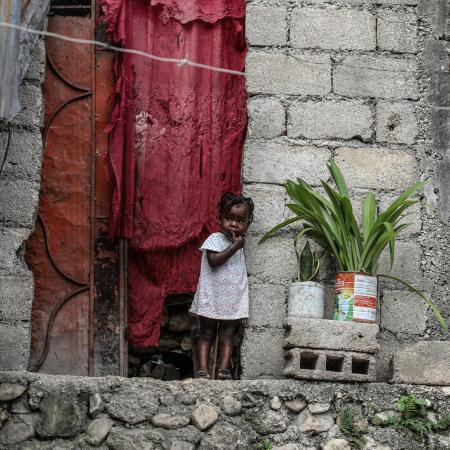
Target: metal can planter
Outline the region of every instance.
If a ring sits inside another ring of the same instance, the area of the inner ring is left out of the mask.
[[[340,272],[336,274],[335,295],[333,313],[333,320],[343,320],[372,323],[376,323],[377,297],[377,277],[371,274],[355,272]]]
[[[324,315],[324,286],[318,283],[309,281],[311,282],[292,282],[290,289],[288,303],[288,317],[297,317],[323,319]]]

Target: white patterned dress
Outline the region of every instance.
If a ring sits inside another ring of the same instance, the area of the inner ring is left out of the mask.
[[[210,235],[199,249],[203,252],[201,263],[201,269],[198,285],[190,311],[191,313],[196,315],[214,319],[227,320],[234,320],[248,317],[249,307],[248,281],[243,249],[240,249],[223,264],[215,268],[210,266],[207,259],[207,250],[222,252],[231,245],[231,241],[223,233],[219,232]]]

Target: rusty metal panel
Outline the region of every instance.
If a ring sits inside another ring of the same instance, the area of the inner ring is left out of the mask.
[[[44,156],[38,220],[35,231],[27,243],[26,255],[27,263],[34,274],[36,287],[32,316],[32,340],[29,370],[55,374],[94,375],[126,375],[126,275],[124,242],[110,242],[107,237],[111,182],[106,160],[108,140],[104,131],[109,120],[110,106],[109,98],[113,90],[111,53],[96,51],[90,47],[50,39],[46,40],[47,52],[46,78],[43,87],[46,110],[44,124]],[[94,30],[92,17],[68,17],[54,16],[49,19],[49,30],[87,39],[93,36]]]

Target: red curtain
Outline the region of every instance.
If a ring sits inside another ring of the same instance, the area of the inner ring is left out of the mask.
[[[129,263],[129,342],[131,346],[153,346],[158,342],[163,303],[168,293],[195,292],[199,272],[200,244],[217,226],[217,204],[225,191],[240,192],[241,156],[247,121],[245,81],[243,77],[169,63],[159,62],[135,55],[118,55],[114,69],[117,78],[114,107],[111,120],[110,162],[115,184],[112,202],[111,236],[129,237],[132,250]],[[209,65],[243,71],[246,51],[244,28],[245,0],[102,0],[103,18],[114,41],[127,48],[137,49],[160,56],[190,60]]]

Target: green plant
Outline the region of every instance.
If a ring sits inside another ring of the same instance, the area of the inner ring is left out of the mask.
[[[365,445],[365,441],[363,437],[363,432],[357,427],[356,422],[356,411],[350,406],[346,406],[342,411],[340,415],[339,427],[341,431],[347,439],[350,444],[352,448],[358,449],[362,449]]]
[[[273,444],[269,441],[265,439],[264,440],[260,442],[256,448],[256,450],[270,450],[273,448]]]
[[[389,247],[391,269],[395,259],[395,238],[411,224],[402,223],[408,209],[419,202],[410,198],[426,184],[428,180],[415,183],[396,198],[387,209],[377,214],[376,201],[374,193],[368,193],[362,204],[362,223],[360,227],[355,218],[347,186],[340,170],[334,161],[328,161],[327,167],[338,190],[333,189],[329,183],[321,180],[321,184],[329,199],[320,194],[301,178],[296,181],[288,180],[285,184],[285,188],[291,200],[286,206],[294,213],[293,217],[275,226],[264,235],[261,242],[288,225],[298,221],[302,222],[303,228],[298,234],[297,239],[303,236],[310,238],[335,257],[340,271],[363,272],[376,274],[381,253],[385,248]],[[432,301],[409,283],[395,276],[388,274],[377,274],[380,276],[392,279],[401,283],[421,297],[429,305],[444,330],[448,332],[448,324]]]
[[[400,417],[391,416],[384,420],[379,420],[376,424],[383,427],[392,427],[399,431],[407,431],[413,433],[416,437],[423,438],[427,435],[433,432],[437,432],[447,430],[450,426],[450,413],[444,416],[436,422],[431,421],[427,416],[425,400],[418,398],[413,395],[402,395],[397,404],[397,409],[400,414]]]
[[[298,266],[298,272],[296,277],[296,281],[300,282],[304,282],[313,280],[319,272],[320,264],[320,256],[314,251],[312,251],[308,240],[306,242],[301,252],[299,253],[297,244],[298,244],[297,236],[294,240],[294,246],[297,258]]]

